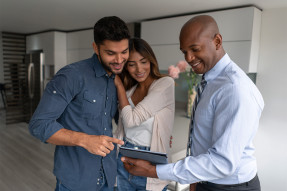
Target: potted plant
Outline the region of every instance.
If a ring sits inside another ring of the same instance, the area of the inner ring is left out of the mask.
[[[188,92],[187,111],[187,117],[191,117],[191,115],[192,105],[196,95],[196,91],[195,89],[200,80],[199,79],[199,75],[195,73],[186,61],[180,61],[174,66],[175,65],[171,65],[168,69],[168,75],[175,79],[179,78],[179,74],[182,73],[187,83],[188,87]]]

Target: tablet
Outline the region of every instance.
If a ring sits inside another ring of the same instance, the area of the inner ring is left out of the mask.
[[[168,162],[167,158],[167,154],[166,153],[156,152],[149,151],[137,149],[129,148],[121,146],[119,151],[122,155],[128,157],[137,159],[141,159],[149,161],[154,164],[167,164]]]

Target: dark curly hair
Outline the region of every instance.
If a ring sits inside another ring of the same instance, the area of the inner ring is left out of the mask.
[[[103,44],[101,43],[105,40],[117,41],[120,41],[124,39],[130,39],[130,34],[127,26],[125,22],[119,18],[115,16],[110,16],[108,17],[104,17],[99,20],[99,22],[98,20],[94,26],[94,42],[98,45]]]

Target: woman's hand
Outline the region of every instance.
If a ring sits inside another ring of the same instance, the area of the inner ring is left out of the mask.
[[[123,84],[119,76],[117,75],[115,75],[115,78],[114,83],[117,89],[120,85],[124,85]]]

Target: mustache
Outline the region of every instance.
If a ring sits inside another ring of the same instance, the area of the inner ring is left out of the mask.
[[[111,65],[117,65],[124,64],[128,61],[127,60],[123,60],[123,62],[122,63],[118,63],[114,62],[108,63]]]

